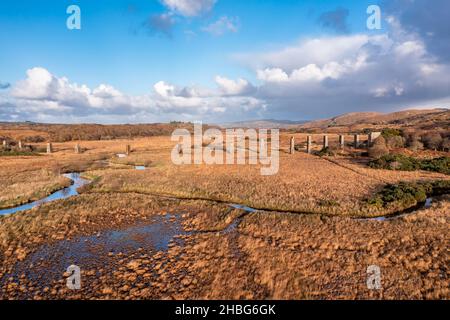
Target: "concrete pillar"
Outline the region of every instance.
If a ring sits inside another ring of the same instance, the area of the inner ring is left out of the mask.
[[[18,147],[21,151],[22,147],[23,149],[22,142],[20,139],[18,142]]]
[[[81,153],[81,149],[79,144],[77,143],[75,146],[75,152],[76,154],[80,154]]]
[[[3,148],[6,149],[7,147],[7,141],[5,140],[3,140]]]
[[[130,155],[131,151],[131,149],[130,145],[126,145],[126,155]]]
[[[312,151],[312,136],[308,136],[307,139],[307,152],[309,155]]]
[[[344,135],[340,135],[339,138],[339,143],[341,149],[342,147],[342,150],[345,146],[345,139]]]
[[[53,151],[52,143],[47,143],[47,154],[51,154]]]
[[[357,148],[355,149],[359,148],[360,143],[359,140],[359,136],[360,135],[356,134],[354,136],[354,148]]]
[[[329,144],[328,135],[324,135],[323,140],[323,149],[328,148],[329,146]]]
[[[290,154],[294,154],[295,152],[295,138],[293,137],[291,137],[290,142]]]
[[[375,140],[379,137],[381,136],[381,132],[370,132],[369,134],[368,143],[368,147],[370,147]]]

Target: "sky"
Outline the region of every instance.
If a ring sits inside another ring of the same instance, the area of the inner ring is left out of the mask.
[[[411,108],[450,108],[450,1],[444,0],[320,0],[52,0],[30,1],[0,1],[0,121],[30,121],[56,123],[134,123],[182,121],[224,122],[261,119],[306,120],[325,118],[345,113],[364,111],[388,112]],[[367,21],[373,15],[366,10],[373,5],[380,7],[380,29],[368,28]],[[73,4],[80,9],[80,29],[68,28],[67,20],[73,23],[72,11],[66,11]]]

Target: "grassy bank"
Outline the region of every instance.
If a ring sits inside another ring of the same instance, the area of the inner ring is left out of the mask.
[[[368,205],[379,209],[398,210],[404,210],[416,206],[421,203],[424,203],[428,197],[446,194],[450,194],[450,180],[439,180],[441,181],[425,182],[419,182],[415,183],[409,182],[403,182],[396,184],[391,184],[387,185],[381,190],[367,201]]]

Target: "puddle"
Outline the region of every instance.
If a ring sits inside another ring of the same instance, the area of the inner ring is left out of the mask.
[[[137,170],[141,171],[146,170],[146,167],[144,166],[135,166],[135,170]]]
[[[229,205],[235,209],[239,209],[243,210],[248,213],[252,213],[258,211],[257,209],[251,208],[243,205],[235,204],[231,204]]]
[[[45,203],[61,199],[65,199],[74,196],[78,195],[77,189],[82,186],[90,182],[85,179],[81,178],[79,173],[69,173],[67,174],[63,174],[63,176],[72,180],[73,184],[68,187],[55,192],[45,198],[26,204],[12,208],[0,210],[0,215],[5,215],[27,210],[31,209]]]
[[[12,274],[7,275],[3,279],[11,277],[18,279],[23,274],[39,286],[51,286],[53,282],[63,279],[63,274],[70,265],[77,265],[83,270],[96,269],[105,267],[111,263],[109,255],[110,251],[115,254],[122,253],[135,252],[142,247],[146,253],[150,252],[167,251],[171,242],[181,245],[183,240],[176,236],[189,234],[182,228],[181,218],[176,215],[168,214],[164,216],[157,216],[144,225],[119,230],[109,231],[95,235],[79,237],[73,240],[62,240],[53,244],[44,244],[31,254],[22,262],[17,263]]]

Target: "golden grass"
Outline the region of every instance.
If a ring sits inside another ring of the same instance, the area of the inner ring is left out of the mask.
[[[430,208],[413,215],[390,221],[359,221],[349,217],[384,213],[367,211],[363,201],[386,183],[402,181],[448,179],[448,176],[427,172],[397,172],[371,169],[349,157],[323,159],[300,152],[291,155],[281,151],[279,174],[268,177],[260,176],[259,166],[212,166],[200,165],[174,166],[169,159],[173,144],[167,136],[133,140],[81,142],[81,146],[88,150],[78,156],[73,151],[74,143],[54,144],[55,153],[38,157],[16,157],[0,160],[0,185],[10,191],[1,196],[19,193],[30,195],[58,180],[57,172],[89,170],[84,174],[97,181],[80,196],[45,204],[32,210],[0,218],[0,280],[4,281],[0,290],[0,298],[21,298],[27,291],[33,298],[96,299],[114,298],[123,299],[308,299],[312,298],[325,299],[449,299],[448,260],[450,198],[445,195]],[[184,245],[171,244],[168,251],[156,253],[146,249],[99,257],[97,264],[82,272],[87,285],[80,293],[66,290],[63,275],[55,280],[52,288],[44,291],[26,276],[11,280],[3,278],[43,245],[51,245],[61,241],[137,225],[147,225],[152,217],[169,213],[180,215],[185,230],[197,232],[182,236]],[[256,212],[245,217],[237,230],[229,233],[221,231],[243,213],[220,202],[229,202],[278,211],[288,211],[325,213],[331,216],[293,214],[286,212]],[[382,291],[370,291],[365,287],[366,267],[372,263],[382,268]],[[126,144],[132,145],[133,153],[121,163],[114,154],[124,153]],[[151,167],[144,171],[137,171],[124,165],[137,165],[139,161],[149,161]],[[289,135],[282,135],[282,151],[288,150]],[[219,201],[169,199],[159,195],[183,198],[209,199]],[[43,171],[48,172],[48,179],[40,180]],[[305,136],[298,135],[297,142]]]

